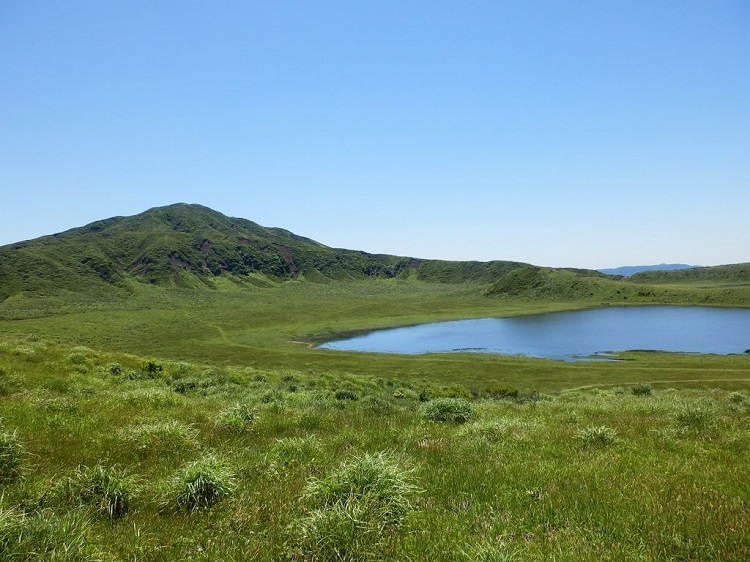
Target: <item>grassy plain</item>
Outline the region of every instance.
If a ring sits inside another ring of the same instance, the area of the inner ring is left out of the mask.
[[[547,360],[479,355],[393,356],[315,350],[308,345],[331,336],[381,327],[447,319],[532,313],[602,304],[596,299],[562,302],[486,298],[481,285],[445,285],[398,280],[358,282],[302,283],[218,291],[134,286],[131,299],[10,297],[0,309],[0,560],[433,560],[437,561],[560,560],[750,560],[750,357],[630,352],[614,363],[565,363]],[[741,305],[744,292],[727,299]]]
[[[424,283],[399,280],[373,280],[326,283],[288,282],[272,287],[216,290],[170,289],[134,284],[132,298],[111,300],[10,298],[0,307],[0,333],[19,335],[34,334],[45,339],[68,344],[175,360],[187,360],[205,363],[344,374],[351,373],[386,377],[395,376],[423,382],[459,383],[473,389],[498,382],[547,392],[586,385],[634,383],[642,380],[674,382],[749,378],[747,357],[710,357],[654,353],[626,354],[621,362],[564,364],[558,361],[470,354],[442,354],[415,356],[352,353],[313,349],[311,345],[329,339],[371,329],[433,321],[492,316],[505,316],[598,306],[605,302],[600,298],[561,300],[492,299],[484,296],[485,285]],[[750,303],[750,291],[723,297],[724,304]],[[684,302],[703,302],[702,292],[691,293],[682,289]]]

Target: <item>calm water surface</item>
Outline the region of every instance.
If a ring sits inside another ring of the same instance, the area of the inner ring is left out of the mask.
[[[440,352],[475,352],[523,355],[568,360],[599,354],[630,350],[651,350],[722,354],[741,353],[750,348],[750,309],[731,309],[703,307],[639,306],[635,307],[612,307],[580,311],[532,315],[509,318],[489,318],[435,323],[377,331],[353,338],[329,342],[319,347],[329,349],[355,351],[412,354]]]

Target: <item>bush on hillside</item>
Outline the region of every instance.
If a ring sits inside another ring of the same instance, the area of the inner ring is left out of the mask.
[[[420,409],[421,416],[430,421],[464,423],[475,417],[475,410],[471,403],[464,399],[460,398],[437,398],[422,405]]]

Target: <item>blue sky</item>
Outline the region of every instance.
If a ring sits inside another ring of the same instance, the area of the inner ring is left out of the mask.
[[[750,261],[750,4],[746,0],[666,1],[282,1],[78,1],[1,0],[0,15],[0,244],[42,236],[115,215],[128,215],[175,202],[195,202],[267,226],[279,226],[331,246],[418,257],[463,260],[510,259],[551,266],[601,267],[668,262],[709,265]]]

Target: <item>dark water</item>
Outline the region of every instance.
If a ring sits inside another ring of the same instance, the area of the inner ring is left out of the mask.
[[[580,311],[543,314],[508,318],[491,318],[434,323],[372,332],[358,337],[325,343],[320,348],[355,351],[412,354],[439,352],[475,352],[523,355],[568,360],[599,354],[630,350],[652,350],[714,354],[741,353],[750,348],[750,309],[731,309],[704,307],[641,306],[637,307],[612,307]]]

